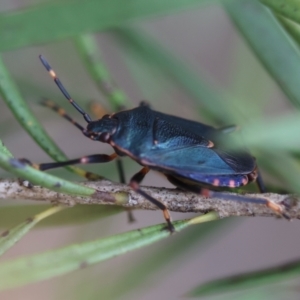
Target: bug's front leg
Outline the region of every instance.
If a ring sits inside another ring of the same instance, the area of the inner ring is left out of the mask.
[[[141,191],[140,184],[141,182],[149,171],[150,170],[148,167],[144,167],[137,173],[132,177],[129,184],[132,189],[137,193],[141,195],[156,206],[163,211],[163,214],[168,226],[168,230],[172,233],[176,231],[171,221],[171,217],[169,212],[166,206],[161,202],[152,197],[142,190]]]
[[[76,159],[59,162],[44,163],[40,164],[32,163],[28,160],[23,158],[24,159],[20,159],[21,162],[25,163],[38,170],[45,171],[51,169],[67,166],[78,164],[102,163],[103,163],[111,161],[117,157],[117,153],[114,153],[110,155],[102,154],[98,154],[86,156],[79,158]],[[89,177],[93,176],[94,174],[89,172],[85,172],[84,178],[85,177],[88,179],[94,179]]]

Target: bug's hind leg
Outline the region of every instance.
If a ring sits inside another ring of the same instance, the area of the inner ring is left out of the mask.
[[[188,184],[183,182],[178,178],[171,175],[166,175],[169,181],[177,187],[182,188],[180,189],[186,190],[212,198],[217,197],[223,200],[230,200],[251,203],[260,204],[264,204],[276,213],[288,219],[290,219],[288,215],[284,211],[284,207],[264,197],[256,198],[249,197],[242,195],[233,195],[229,193],[209,190],[210,189],[199,187],[201,186]]]
[[[149,172],[149,168],[148,167],[144,167],[137,173],[132,177],[129,184],[132,189],[137,193],[141,195],[149,201],[155,205],[163,211],[163,214],[168,226],[168,230],[172,233],[176,230],[175,229],[171,221],[171,218],[168,210],[166,206],[161,202],[149,195],[140,188],[140,184],[144,178],[147,173]]]
[[[266,189],[263,181],[262,178],[260,171],[258,169],[258,175],[256,181],[256,183],[260,192],[261,193],[265,193],[266,191]]]

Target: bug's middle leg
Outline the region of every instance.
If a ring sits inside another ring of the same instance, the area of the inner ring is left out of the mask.
[[[266,191],[266,189],[264,183],[262,179],[261,173],[260,172],[258,168],[257,180],[256,178],[256,183],[260,192],[261,193],[265,193]]]
[[[126,182],[124,171],[123,165],[121,160],[118,156],[116,159],[117,170],[118,168],[119,179],[120,183],[121,183],[125,184]],[[128,221],[130,223],[132,223],[136,221],[135,219],[131,208],[127,208],[125,209],[127,213]]]
[[[157,200],[142,190],[141,191],[140,184],[145,176],[149,171],[150,170],[148,167],[144,167],[137,173],[132,177],[129,184],[132,189],[137,193],[141,195],[149,201],[155,205],[163,211],[163,214],[168,226],[168,229],[171,233],[175,231],[175,229],[171,221],[171,217],[167,208],[163,203]]]

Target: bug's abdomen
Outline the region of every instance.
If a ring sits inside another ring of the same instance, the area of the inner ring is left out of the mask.
[[[189,184],[195,184],[200,185],[202,184],[206,186],[223,187],[235,188],[243,186],[248,184],[249,180],[248,175],[220,175],[222,176],[213,175],[197,174],[189,173],[188,176],[183,176],[184,178],[188,178],[191,180],[187,180],[191,183]],[[181,179],[181,181],[185,181],[183,180]],[[183,175],[185,174],[180,174]]]

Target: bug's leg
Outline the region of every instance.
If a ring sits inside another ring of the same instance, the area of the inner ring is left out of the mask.
[[[260,192],[261,193],[265,193],[266,191],[266,189],[263,181],[262,178],[260,171],[258,169],[258,174],[257,176],[256,183]]]
[[[264,197],[257,198],[244,196],[245,195],[233,195],[229,193],[223,192],[213,191],[206,188],[203,188],[197,185],[190,185],[185,183],[181,181],[177,178],[173,176],[169,175],[166,175],[169,181],[176,186],[184,190],[186,190],[206,196],[211,198],[216,197],[220,198],[223,200],[230,200],[250,203],[263,204],[265,205],[275,212],[275,213],[280,215],[286,218],[286,219],[290,219],[288,215],[284,212],[284,210],[283,206],[276,203]]]
[[[284,212],[284,205],[281,205],[274,202],[264,197],[256,198],[249,197],[242,195],[231,195],[227,193],[208,190],[209,194],[209,197],[220,197],[221,199],[228,200],[238,201],[243,202],[259,204],[263,204],[265,205],[278,215],[282,216],[287,219],[288,219],[289,221],[290,217],[287,213]]]
[[[114,153],[110,155],[102,154],[98,154],[86,156],[76,159],[59,162],[55,162],[38,164],[32,163],[29,161],[25,159],[20,159],[20,161],[29,165],[38,170],[39,170],[43,171],[60,167],[78,164],[102,163],[108,162],[116,158],[118,154]]]
[[[149,168],[148,167],[144,167],[137,173],[132,177],[129,184],[132,189],[139,194],[155,205],[163,211],[163,214],[168,226],[168,229],[171,233],[175,231],[175,229],[171,221],[171,218],[168,210],[166,206],[161,202],[152,197],[142,190],[141,191],[140,184],[143,179],[144,179],[145,175],[149,172]]]
[[[65,110],[52,101],[47,99],[43,99],[40,103],[42,105],[52,110],[68,121],[74,125],[85,135],[85,128],[84,128],[78,123],[69,116],[65,111]],[[99,180],[104,179],[104,177],[97,174],[80,169],[77,169],[75,173],[90,180]],[[28,162],[26,159],[25,162],[26,160],[28,164]]]
[[[76,126],[79,130],[83,132],[86,129],[74,120],[66,113],[64,109],[59,106],[54,102],[48,99],[44,99],[39,103],[42,105],[48,108],[49,108],[71,123]]]
[[[126,183],[126,181],[124,171],[123,165],[121,160],[118,156],[116,159],[116,163],[119,176],[119,181],[124,184]]]
[[[124,171],[123,164],[120,158],[118,157],[117,156],[116,161],[119,177],[119,181],[124,184],[126,183],[126,181]],[[128,221],[130,223],[132,223],[136,221],[132,212],[132,210],[131,208],[127,208],[125,209],[127,213]]]

